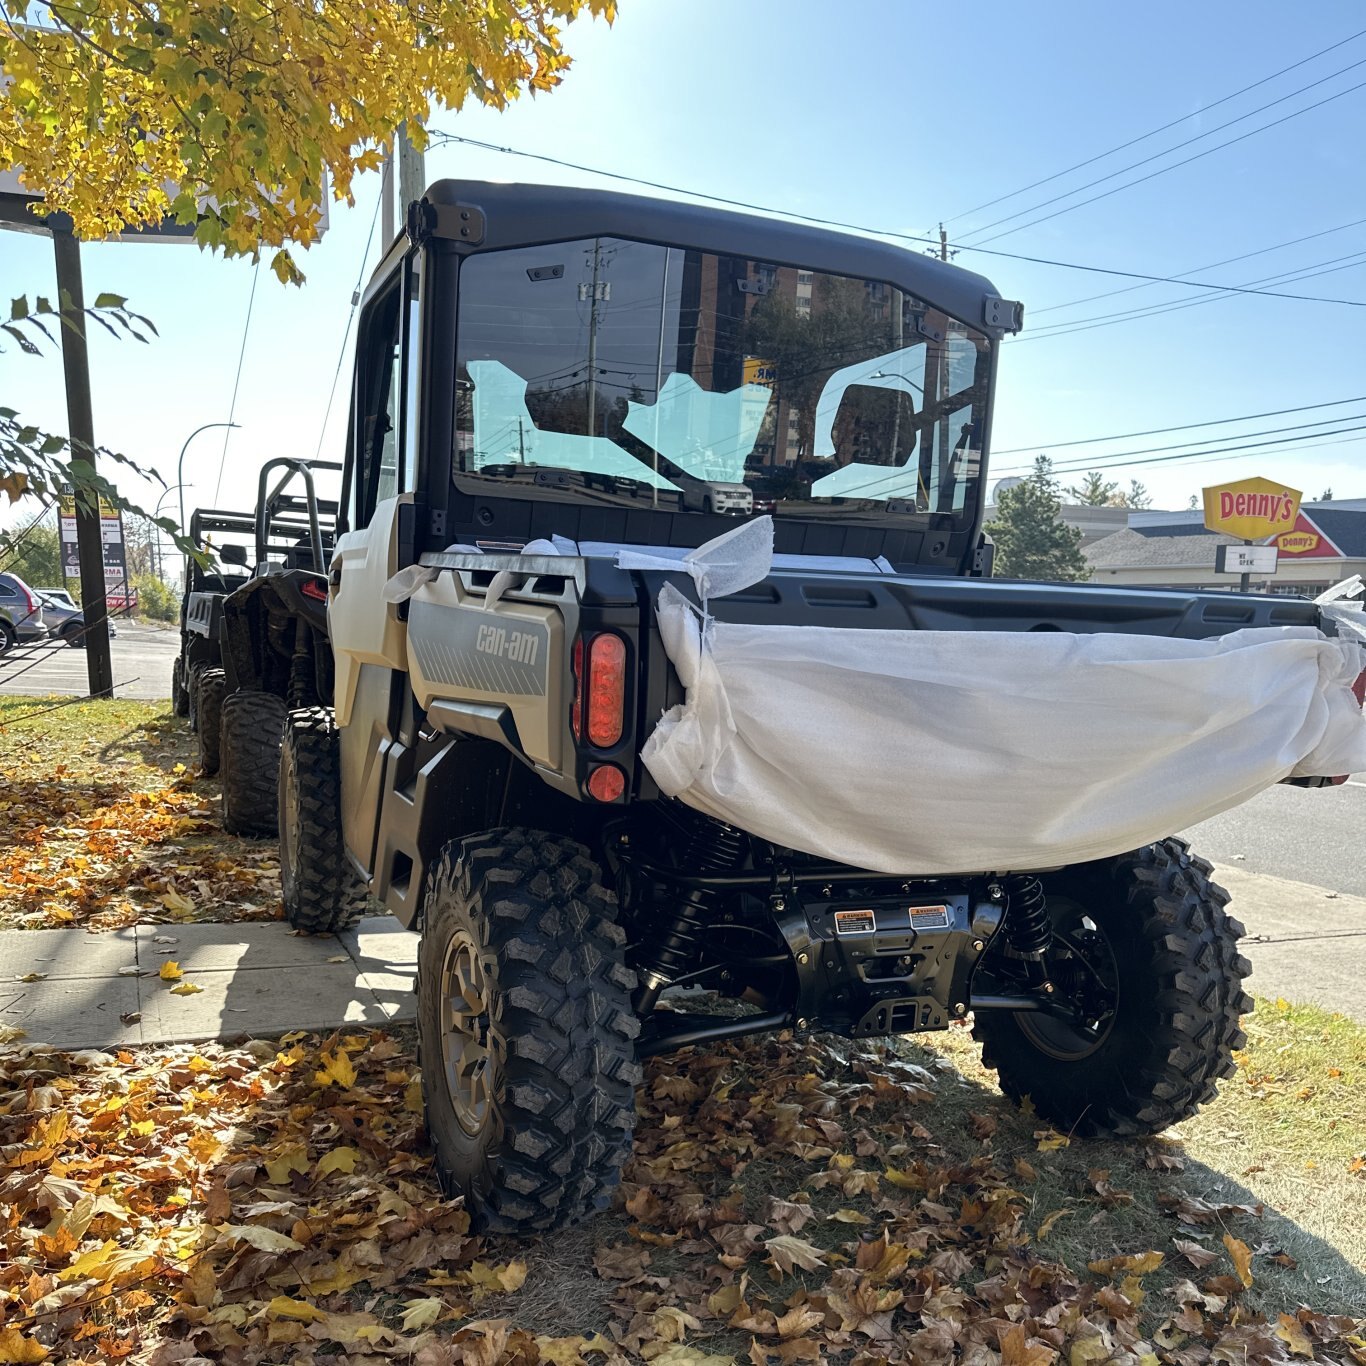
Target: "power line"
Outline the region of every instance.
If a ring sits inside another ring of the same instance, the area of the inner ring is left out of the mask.
[[[321,450],[345,355],[350,332],[358,305],[365,271],[383,199],[381,193],[377,197],[375,210],[366,241],[339,351],[337,363],[331,384],[314,459],[320,458]]]
[[[1145,141],[1235,99],[1366,35],[1366,30],[1361,30],[1293,64],[1219,99],[1136,137],[1057,172],[944,220],[946,224],[980,212],[995,205],[1039,187]]]
[[[1028,335],[1008,339],[1010,344],[1051,339],[1075,333],[1142,319],[1226,300],[1236,296],[1224,294],[1184,300],[1169,300],[1162,303],[1054,324]],[[1366,249],[1251,282],[1255,284],[1299,281],[1347,270],[1366,263]]]
[[[1051,450],[1080,445],[1095,444],[1166,434],[1174,431],[1195,429],[1217,425],[1224,425],[1362,402],[1366,402],[1366,395],[1277,410],[1272,410],[1233,417],[1181,424],[1169,427],[1058,442],[1037,442],[1017,447],[994,451],[992,455],[999,456],[1046,448]]]
[[[681,187],[573,162],[546,154],[531,152],[457,135],[431,130],[429,137],[441,143],[451,142],[500,154],[525,158],[600,177],[712,202],[761,214],[776,215],[825,227],[938,247],[938,238],[836,220]],[[1240,293],[1366,308],[1366,301],[1278,292],[1186,280],[1178,276],[1162,275],[1092,265],[966,244],[955,248],[1010,260],[1058,268],[1217,292]]]
[[[1181,273],[1175,277],[1174,281],[1185,281],[1189,276],[1300,244],[1365,224],[1366,217],[1336,227],[1320,231],[1211,263]],[[1032,319],[1044,314],[1148,288],[1147,284],[1139,283],[1057,304],[1040,307],[1031,305],[1029,312]]]
[[[977,228],[969,229],[965,236],[975,236],[1091,188],[1208,138],[1224,130],[1366,64],[1366,57],[1310,83],[1174,145],[1121,167],[1114,171]],[[1232,144],[1224,143],[1220,147]]]
[[[1277,428],[1256,430],[1227,437],[1213,438],[1219,440],[1234,440],[1241,441],[1253,437],[1274,435],[1289,432],[1300,432],[1310,436],[1325,435],[1329,433],[1308,433],[1307,428],[1326,426],[1336,423],[1366,420],[1366,412],[1358,414],[1346,415],[1316,422],[1296,424]],[[1202,444],[1212,438],[1200,438],[1166,445],[1115,453],[1126,457],[1180,450]],[[1085,461],[1077,461],[1079,467],[1084,467]]]
[[[1267,124],[1176,162],[1153,171],[1132,181],[1112,188],[1090,198],[1066,206],[1027,222],[1005,230],[990,237],[983,239],[983,243],[994,241],[1051,220],[1059,216],[1100,201],[1131,188],[1232,146],[1314,110],[1366,87],[1366,82],[1359,83],[1283,116]],[[1078,193],[1088,187],[1084,186],[1070,193]],[[1100,179],[1091,184],[1103,183]],[[1041,203],[1032,208],[1044,207]],[[1114,176],[1108,176],[1102,179],[1110,179]],[[1045,203],[1057,202],[1054,199]],[[1133,169],[1132,165],[1124,170]],[[1146,163],[1140,162],[1134,166]],[[980,229],[976,231],[984,231],[987,229]],[[1147,158],[1148,162],[1154,158]],[[1068,196],[1058,196],[1063,198]]]
[[[258,253],[255,263],[233,388],[229,414],[215,487],[213,502],[217,504],[225,465],[228,446],[231,436],[244,360],[248,339],[260,266],[260,257]]]
[[[1127,456],[1142,454],[1137,452],[1122,453],[1125,458],[1113,461],[1095,460],[1054,468],[1055,473],[1068,474],[1127,467],[1131,465],[1177,462],[1193,462],[1199,457],[1231,451],[1235,453],[1269,447],[1289,445],[1366,430],[1365,424],[1315,434],[1311,437],[1301,436],[1284,437],[1267,441],[1244,443],[1170,455],[1159,455],[1131,460]],[[1002,475],[1018,470],[1028,470],[1033,466],[1019,466],[993,472]],[[1343,420],[1350,421],[1363,415],[1350,415]]]

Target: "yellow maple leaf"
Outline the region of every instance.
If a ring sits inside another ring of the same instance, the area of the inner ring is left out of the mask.
[[[446,1305],[440,1298],[415,1298],[403,1302],[403,1311],[400,1324],[405,1332],[420,1332],[432,1326],[439,1318]]]
[[[172,988],[170,994],[182,996],[196,994],[202,992],[203,988],[197,985],[187,982],[181,982],[180,984]]]
[[[346,1090],[354,1085],[356,1078],[355,1070],[347,1053],[340,1048],[332,1052],[324,1052],[321,1057],[322,1068],[314,1075],[314,1084],[321,1086],[334,1084]]]
[[[271,1184],[276,1185],[288,1184],[292,1172],[307,1172],[311,1164],[306,1147],[301,1144],[291,1144],[283,1148],[264,1164]]]
[[[195,910],[195,903],[173,889],[168,889],[159,899],[169,910],[180,915],[189,915]]]
[[[520,1289],[526,1278],[528,1268],[525,1262],[515,1260],[500,1265],[475,1260],[464,1274],[465,1282],[476,1288],[492,1292],[509,1293]]]
[[[179,981],[183,975],[182,971],[177,961],[167,960],[161,966],[158,975],[162,981]]]
[[[318,1163],[318,1175],[325,1175],[335,1171],[350,1175],[354,1170],[357,1161],[361,1155],[358,1150],[352,1147],[338,1147],[327,1152]]]
[[[19,1366],[45,1361],[50,1351],[40,1343],[22,1335],[17,1328],[0,1327],[0,1363],[12,1364]]]
[[[308,1302],[293,1299],[286,1296],[276,1296],[268,1303],[266,1311],[268,1318],[289,1319],[304,1322],[313,1322],[326,1318],[325,1313]]]
[[[1070,1138],[1053,1130],[1041,1130],[1036,1132],[1034,1136],[1038,1141],[1038,1151],[1052,1151],[1061,1149],[1070,1145]]]

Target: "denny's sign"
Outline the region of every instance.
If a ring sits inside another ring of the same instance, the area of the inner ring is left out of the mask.
[[[1262,478],[1253,478],[1204,489],[1204,524],[1209,530],[1228,534],[1246,541],[1262,541],[1291,531],[1296,527],[1301,497],[1301,492]]]

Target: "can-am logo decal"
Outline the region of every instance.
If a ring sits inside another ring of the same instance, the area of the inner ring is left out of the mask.
[[[492,626],[480,626],[475,646],[478,652],[494,655],[512,662],[532,666],[537,662],[540,640],[534,634]]]

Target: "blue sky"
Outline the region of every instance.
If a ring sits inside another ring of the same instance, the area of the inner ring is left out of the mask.
[[[624,0],[616,26],[579,22],[566,35],[576,63],[561,89],[498,114],[478,108],[432,120],[440,129],[698,190],[899,232],[931,232],[943,218],[953,241],[986,239],[969,231],[1202,133],[1356,62],[1366,63],[1366,36],[1202,115],[1194,111],[1366,27],[1366,11],[1352,0],[1318,0],[1311,7],[1229,0],[1122,7],[1058,0],[1027,6],[993,0],[970,7],[872,0],[835,6],[804,0]],[[1009,473],[1055,443],[1366,396],[1366,309],[1245,295],[1061,336],[1045,334],[1044,325],[1199,297],[1195,291],[1162,284],[1055,312],[1041,311],[1135,282],[965,252],[957,257],[1026,305],[1026,333],[1003,350],[993,445],[993,474]],[[1138,186],[992,242],[1002,251],[1170,275],[1366,218],[1366,88]],[[112,289],[159,327],[151,346],[92,338],[97,439],[173,476],[176,453],[193,427],[228,417],[253,269],[185,246],[89,244],[84,251],[87,297]],[[334,206],[330,234],[302,259],[308,284],[286,289],[262,266],[227,457],[221,432],[199,436],[187,456],[188,506],[212,500],[222,464],[219,503],[251,503],[258,464],[273,455],[341,456],[349,354],[326,428],[323,416],[379,190],[376,176],[359,182],[356,207]],[[1260,473],[1316,494],[1330,484],[1338,497],[1366,496],[1366,431],[1311,448],[1301,440],[1230,459],[1137,465],[1110,476],[1142,478],[1162,506],[1183,507],[1200,485]],[[1366,222],[1194,277],[1232,285],[1329,264],[1334,273],[1266,288],[1366,301]],[[1203,436],[1224,447],[1240,434],[1327,418],[1334,433],[1366,403],[1053,452],[1068,465],[1120,461],[1126,452]],[[12,346],[0,355],[0,387],[34,421],[64,431],[60,359],[23,357]],[[607,182],[533,161],[450,146],[428,153],[428,175],[595,184]],[[1366,81],[1364,64],[1207,139],[1077,196],[1086,198]],[[0,232],[0,280],[9,294],[54,291],[48,239]],[[977,214],[964,212],[1177,118],[1177,126],[1118,155]]]

